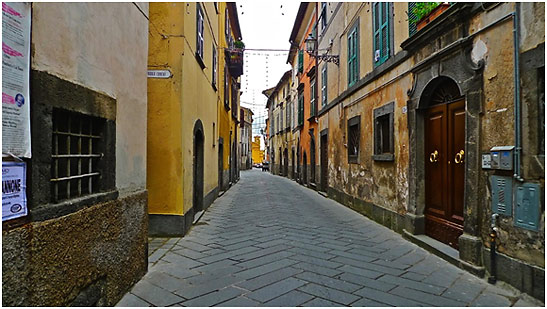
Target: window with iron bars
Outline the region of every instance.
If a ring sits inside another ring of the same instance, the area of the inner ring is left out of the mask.
[[[99,183],[105,164],[103,164],[105,147],[104,140],[105,119],[100,118],[54,108],[53,117],[52,148],[51,188],[53,203],[68,199],[75,198],[99,192],[103,189]]]
[[[348,158],[348,163],[359,163],[359,159],[360,125],[360,116],[356,116],[348,120],[348,140],[347,144]]]

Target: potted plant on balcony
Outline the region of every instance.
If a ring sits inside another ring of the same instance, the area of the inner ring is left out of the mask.
[[[245,44],[241,41],[235,41],[233,44],[233,48],[227,50],[228,67],[232,76],[237,77],[243,74],[243,55]]]
[[[447,10],[451,5],[446,2],[417,2],[412,10],[415,17],[414,22],[416,22],[417,30],[420,30],[437,17],[442,13]]]

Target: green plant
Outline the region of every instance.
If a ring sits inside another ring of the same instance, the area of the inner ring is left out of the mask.
[[[413,8],[412,10],[413,16],[410,21],[415,23],[417,22],[427,15],[442,3],[443,2],[417,2]]]
[[[239,49],[243,49],[245,48],[245,44],[241,41],[238,40],[234,42],[234,47]]]

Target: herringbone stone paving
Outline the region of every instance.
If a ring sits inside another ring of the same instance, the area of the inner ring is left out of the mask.
[[[288,179],[256,170],[242,171],[240,181],[214,202],[184,238],[149,238],[149,271],[116,306],[219,306],[242,307],[271,306],[322,306],[489,306],[493,307],[520,306],[543,306],[543,304],[501,283],[495,286],[458,268],[402,238],[399,234],[376,223],[346,207]]]

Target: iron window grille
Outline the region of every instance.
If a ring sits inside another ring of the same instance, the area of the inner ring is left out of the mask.
[[[394,127],[393,123],[394,121],[394,101],[387,104],[374,110],[374,154],[373,159],[377,161],[394,161]]]
[[[53,202],[79,197],[99,192],[101,188],[98,182],[101,176],[101,172],[104,148],[104,140],[103,133],[105,125],[104,119],[58,109],[54,109],[53,116],[52,149],[51,189]]]
[[[360,116],[356,116],[348,120],[348,141],[347,145],[348,157],[348,163],[359,163],[359,159],[360,133]]]

